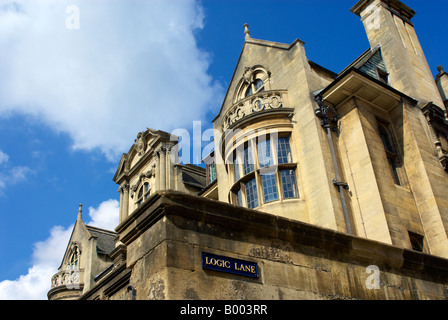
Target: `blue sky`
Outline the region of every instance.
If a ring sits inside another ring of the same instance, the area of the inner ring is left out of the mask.
[[[45,299],[51,276],[59,265],[72,227],[76,219],[79,202],[83,204],[83,218],[86,223],[113,229],[118,219],[118,187],[112,180],[121,155],[129,150],[137,134],[148,127],[169,132],[177,128],[191,129],[194,121],[201,121],[203,131],[211,126],[210,121],[218,112],[244,42],[243,24],[248,23],[252,38],[291,43],[298,38],[306,43],[305,48],[309,59],[335,72],[340,72],[370,46],[359,18],[349,11],[357,0],[205,0],[201,1],[185,0],[104,0],[100,1],[0,0],[0,299]],[[448,49],[446,21],[448,2],[444,0],[404,0],[417,14],[413,21],[433,74],[439,64],[448,66]],[[70,29],[67,24],[73,13],[65,11],[71,4],[79,8],[79,28]]]

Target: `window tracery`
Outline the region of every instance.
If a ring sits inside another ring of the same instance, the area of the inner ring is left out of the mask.
[[[237,88],[236,93],[234,97],[234,103],[235,103],[243,99],[262,92],[270,90],[270,72],[261,66],[253,66],[253,67],[245,69],[244,74]]]
[[[67,262],[67,265],[72,268],[79,268],[80,252],[79,247],[77,244],[73,244],[70,251],[69,258]]]

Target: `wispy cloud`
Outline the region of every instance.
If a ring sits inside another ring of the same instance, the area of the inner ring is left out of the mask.
[[[195,33],[203,27],[203,13],[200,6],[193,0],[152,0],[148,1],[128,0],[89,1],[85,0],[55,1],[33,0],[0,0],[0,113],[20,113],[38,117],[55,130],[68,133],[73,141],[72,148],[90,150],[98,148],[114,160],[128,149],[139,131],[148,127],[169,131],[177,127],[190,126],[193,120],[203,120],[207,112],[219,103],[223,90],[208,74],[210,56],[196,45]],[[66,27],[71,14],[65,11],[70,5],[79,8],[79,29]]]
[[[9,159],[9,155],[0,150],[0,196],[4,196],[4,190],[9,186],[15,185],[21,182],[26,181],[28,177],[35,173],[32,169],[26,166],[14,166]]]
[[[0,165],[4,164],[4,163],[8,162],[9,158],[9,156],[5,153],[0,150]]]

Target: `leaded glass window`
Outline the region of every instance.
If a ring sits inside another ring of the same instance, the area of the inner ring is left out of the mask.
[[[290,145],[290,141],[289,137],[280,137],[278,140],[277,148],[278,158],[278,163],[281,164],[292,163],[292,157]]]
[[[250,142],[247,147],[244,150],[244,151],[243,170],[245,175],[253,171],[254,171],[254,162],[252,152],[252,148]]]
[[[266,167],[269,166],[274,165],[274,164],[271,146],[270,139],[266,139],[268,140],[263,140],[259,141],[257,145],[258,153],[258,159],[260,168]]]
[[[239,180],[240,178],[240,158],[236,152],[235,155],[233,159],[233,164],[234,176],[234,180],[235,182]]]
[[[273,201],[278,200],[278,194],[277,190],[276,177],[274,173],[269,173],[271,174],[265,174],[261,175],[262,179],[263,190],[264,200],[267,203]]]
[[[283,191],[283,195],[285,199],[295,198],[299,198],[298,190],[296,182],[295,174],[294,170],[280,170],[281,180]]]
[[[246,188],[246,192],[247,202],[248,208],[252,209],[257,207],[259,206],[257,189],[256,180],[255,178],[254,178],[250,180],[245,184]]]
[[[233,158],[233,167],[229,165],[229,170],[233,172],[234,180],[234,184],[231,191],[231,199],[232,203],[242,206],[243,204],[252,209],[256,208],[264,204],[280,200],[295,199],[299,198],[299,193],[297,179],[296,175],[297,171],[297,165],[293,160],[290,142],[290,137],[269,134],[265,136],[260,135],[256,138],[251,139],[245,143],[245,148],[239,153],[241,158],[237,157],[238,153],[234,149]],[[242,147],[242,144],[236,148]]]

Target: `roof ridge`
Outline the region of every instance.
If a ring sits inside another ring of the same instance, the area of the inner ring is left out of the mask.
[[[90,229],[93,229],[100,232],[104,233],[108,233],[112,235],[116,235],[119,234],[114,231],[109,230],[90,225],[86,225],[86,226],[89,230],[90,232]]]

